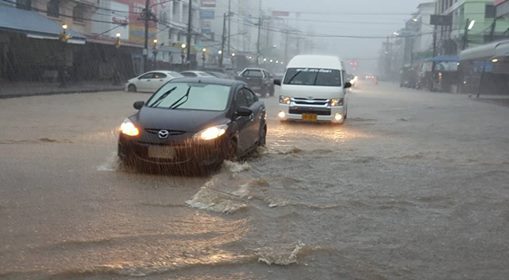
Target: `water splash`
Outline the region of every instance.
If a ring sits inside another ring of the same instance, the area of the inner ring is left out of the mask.
[[[97,167],[97,171],[109,172],[113,172],[119,170],[121,165],[121,163],[116,153],[114,152],[110,154],[110,155],[103,164],[102,164]]]
[[[278,265],[285,266],[298,263],[298,257],[301,252],[305,247],[306,245],[299,241],[293,249],[283,248],[284,249],[265,248],[257,249],[256,252],[258,256],[258,262],[264,263],[268,265]]]

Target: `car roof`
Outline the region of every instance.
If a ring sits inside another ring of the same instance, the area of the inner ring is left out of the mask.
[[[200,83],[211,84],[228,86],[245,85],[247,84],[243,81],[227,79],[223,79],[212,77],[180,77],[175,79],[174,79],[170,82],[174,82],[195,83]]]
[[[140,75],[143,75],[149,73],[160,73],[173,74],[171,75],[175,74],[179,74],[178,72],[169,70],[153,70],[146,72]]]
[[[334,69],[343,70],[344,68],[343,63],[340,58],[336,56],[320,55],[297,55],[288,63],[287,68],[294,68],[298,67],[301,68],[305,67],[310,68],[317,68]]]
[[[267,71],[266,69],[262,68],[261,68],[250,67],[246,68],[243,70],[241,71],[252,70]]]

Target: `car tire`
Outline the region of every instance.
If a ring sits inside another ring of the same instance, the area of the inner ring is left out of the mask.
[[[128,87],[128,92],[137,92],[137,89],[135,85],[134,84],[130,84]]]
[[[228,141],[227,141],[224,153],[224,160],[235,161],[238,159],[237,151],[238,147],[238,144],[236,138],[232,138]]]
[[[266,124],[261,128],[260,129],[259,133],[260,133],[259,137],[258,146],[264,147],[266,144],[267,127]]]

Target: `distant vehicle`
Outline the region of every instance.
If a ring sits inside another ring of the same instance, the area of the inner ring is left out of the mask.
[[[221,79],[233,79],[233,77],[225,73],[217,71],[206,71],[206,72],[215,77]]]
[[[180,72],[180,74],[186,77],[213,77],[215,76],[211,74],[204,71],[190,70],[188,71],[184,71]]]
[[[263,97],[270,96],[274,96],[275,89],[274,86],[274,80],[271,74],[267,70],[260,68],[246,68],[240,72],[238,76],[235,79],[243,81],[247,83],[250,88],[254,91],[258,93]]]
[[[276,81],[276,79],[281,80],[284,78],[284,74],[285,74],[284,72],[280,72],[278,73],[274,73],[273,77]]]
[[[148,92],[152,93],[154,92],[167,82],[175,78],[184,77],[177,72],[172,71],[160,70],[156,70],[154,71],[150,71],[140,75],[127,81],[125,85],[125,90],[131,92]]]
[[[374,84],[378,84],[378,80],[377,76],[376,76],[372,74],[367,74],[364,76],[364,80],[373,82]]]
[[[222,80],[215,78],[178,78],[164,85],[145,102],[141,101],[134,103],[134,107],[138,112],[124,120],[120,128],[120,133],[118,143],[118,156],[125,164],[137,167],[152,166],[164,166],[185,171],[206,171],[219,166],[226,159],[233,160],[247,154],[258,146],[265,146],[267,129],[265,104],[242,82],[233,80]]]
[[[339,57],[332,56],[310,55],[298,55],[289,62],[283,81],[276,79],[275,84],[280,85],[281,89],[279,97],[279,103],[280,111],[278,115],[281,121],[292,120],[301,120],[315,122],[320,121],[324,121],[336,123],[343,123],[347,118],[348,109],[346,95],[346,89],[351,87],[351,83],[345,78],[345,69],[343,63]]]

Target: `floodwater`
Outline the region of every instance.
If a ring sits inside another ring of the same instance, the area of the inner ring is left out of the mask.
[[[207,177],[181,177],[165,174],[142,174],[120,166],[115,155],[115,135],[113,122],[100,125],[101,131],[79,135],[67,124],[64,132],[54,136],[56,143],[41,140],[23,143],[12,134],[23,125],[15,121],[1,141],[0,150],[13,157],[17,168],[27,170],[27,154],[48,160],[46,172],[37,168],[38,180],[53,186],[35,192],[43,197],[29,197],[27,189],[36,188],[28,183],[14,194],[6,192],[16,181],[12,175],[2,175],[10,184],[4,182],[0,207],[2,243],[0,247],[0,278],[11,279],[196,279],[506,279],[509,274],[509,129],[509,110],[505,107],[473,101],[465,96],[402,90],[388,84],[356,88],[350,95],[349,120],[343,125],[296,123],[278,123],[276,98],[266,100],[270,117],[267,146],[259,149],[244,162],[225,162],[220,170]],[[61,174],[56,171],[76,160],[71,157],[62,159],[46,156],[57,150],[72,151],[77,147],[91,153],[82,159],[84,171]],[[133,95],[105,94],[102,103],[118,98],[129,99],[120,104],[132,102]],[[119,114],[120,109],[101,113],[107,116]],[[2,162],[7,171],[16,169]],[[39,139],[48,135],[32,134]],[[45,173],[57,174],[54,179]]]

